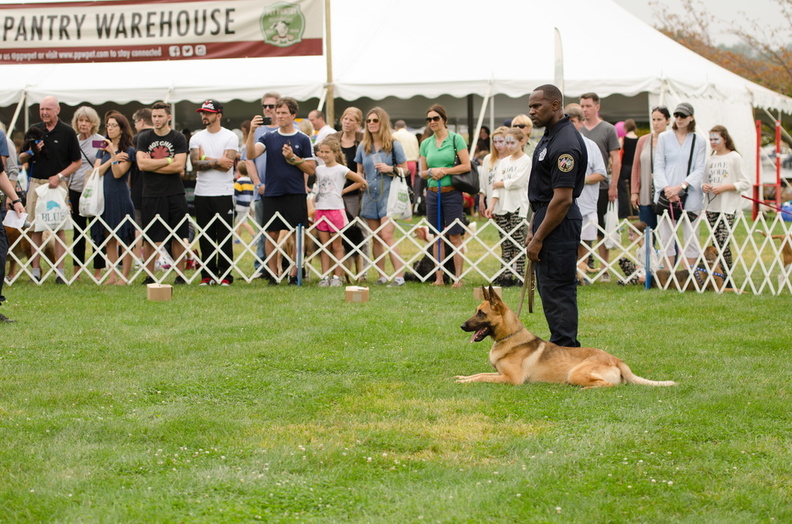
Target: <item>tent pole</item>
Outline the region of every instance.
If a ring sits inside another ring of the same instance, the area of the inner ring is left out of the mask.
[[[21,110],[26,100],[26,91],[23,90],[16,108],[15,112],[9,125],[7,134],[10,138],[12,135]],[[29,129],[26,126],[25,130]]]
[[[332,59],[332,42],[331,17],[330,0],[325,0],[325,12],[326,56],[326,68],[327,74],[326,81],[327,101],[326,120],[330,125],[334,127],[335,119],[334,93]]]
[[[492,89],[492,81],[490,81],[487,91],[483,99],[481,108],[477,122],[474,135],[473,135],[476,139],[475,140],[471,139],[470,148],[469,146],[470,156],[471,161],[475,156],[477,143],[478,143],[477,137],[478,137],[486,112],[487,105],[490,102]]]

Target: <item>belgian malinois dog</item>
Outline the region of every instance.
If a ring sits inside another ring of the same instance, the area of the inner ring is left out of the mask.
[[[482,289],[485,299],[478,307],[475,314],[461,326],[462,330],[474,333],[470,342],[480,342],[490,335],[494,340],[490,353],[490,361],[497,371],[493,373],[481,373],[469,376],[456,376],[457,382],[487,382],[519,384],[534,382],[567,383],[585,388],[610,387],[623,383],[653,386],[676,386],[674,381],[653,381],[636,376],[625,363],[616,357],[600,349],[563,347],[541,339],[527,330],[517,316],[501,299],[491,287]]]

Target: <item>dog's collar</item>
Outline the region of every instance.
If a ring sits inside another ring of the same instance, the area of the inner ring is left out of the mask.
[[[502,341],[506,340],[514,336],[522,331],[526,330],[525,326],[524,328],[523,326],[521,329],[511,334],[506,336],[499,339],[496,339],[495,342],[498,343]]]
[[[711,272],[706,269],[701,267],[697,267],[694,271],[694,275],[699,283],[703,286],[704,283],[697,273],[703,272],[701,273],[711,274],[714,276],[719,277],[725,279],[725,275],[713,271]]]

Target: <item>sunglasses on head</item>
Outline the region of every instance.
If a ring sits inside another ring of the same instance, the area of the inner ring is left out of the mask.
[[[512,124],[512,128],[518,128],[523,129],[527,127],[527,124]]]
[[[651,111],[652,113],[656,111],[664,112],[667,111],[667,107],[665,106],[657,106],[651,109]]]
[[[435,116],[431,117],[427,117],[426,120],[428,122],[438,122],[442,119],[441,118],[440,116]]]
[[[262,104],[262,108],[267,109],[274,109],[275,107],[275,105],[273,104]]]
[[[366,118],[366,123],[379,123],[379,119],[377,118],[368,118],[367,120]]]

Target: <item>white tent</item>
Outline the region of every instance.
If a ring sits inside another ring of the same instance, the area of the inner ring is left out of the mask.
[[[648,94],[648,106],[664,103],[672,107],[682,99],[694,104],[700,131],[718,123],[728,126],[751,167],[754,145],[753,106],[792,113],[792,99],[754,84],[710,62],[669,39],[609,0],[558,0],[551,2],[495,0],[471,12],[452,0],[332,0],[331,5],[334,96],[350,101],[365,97],[376,100],[392,96],[399,98],[478,95],[477,104],[490,95],[525,96],[537,85],[553,81],[556,64],[553,31],[557,26],[562,40],[566,95],[574,97],[591,90],[602,96]],[[274,89],[303,100],[321,96],[327,79],[324,57],[298,57],[113,63],[0,66],[4,87],[0,94],[0,107],[17,103],[24,91],[30,104],[54,93],[66,104],[168,100],[198,102],[209,97],[255,101],[265,90]]]

